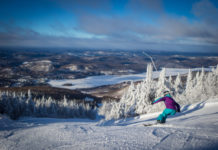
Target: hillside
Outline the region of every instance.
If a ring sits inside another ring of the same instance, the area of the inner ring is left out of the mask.
[[[181,112],[172,117],[168,118],[166,125],[157,125],[150,127],[143,127],[144,123],[154,122],[159,113],[153,113],[134,118],[130,118],[126,120],[121,120],[106,122],[93,121],[85,119],[61,119],[27,118],[23,118],[17,121],[12,121],[4,116],[0,116],[0,140],[1,150],[16,149],[31,150],[39,150],[46,149],[57,150],[64,149],[68,150],[77,149],[100,149],[98,150],[106,149],[135,149],[139,150],[144,149],[150,150],[167,149],[175,149],[179,150],[194,149],[198,150],[209,149],[217,149],[218,143],[218,108],[218,99],[211,99],[203,102],[184,106]]]
[[[37,49],[39,50],[12,49],[8,49],[0,48],[0,87],[14,87],[37,86],[41,86],[48,85],[48,81],[53,79],[57,80],[64,79],[76,79],[88,77],[92,76],[107,75],[122,75],[137,74],[142,73],[146,71],[146,65],[151,62],[150,58],[144,53],[151,55],[155,63],[158,70],[159,70],[163,67],[170,68],[187,68],[206,67],[215,66],[218,62],[218,54],[206,53],[201,54],[197,53],[193,54],[189,53],[179,53],[165,52],[157,53],[159,52],[141,51],[129,51],[125,50],[119,51],[113,50],[109,51],[95,50],[78,50],[74,49],[66,50],[54,50],[56,49],[45,50]]]

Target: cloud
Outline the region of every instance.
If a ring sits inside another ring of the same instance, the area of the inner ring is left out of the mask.
[[[85,16],[81,16],[79,22],[79,28],[80,26],[81,30],[85,30],[86,32],[90,32],[95,34],[99,34],[114,35],[125,34],[128,32],[144,32],[149,25],[140,21],[141,20],[137,20],[130,17],[126,17],[112,16],[107,17],[92,15],[83,15]]]
[[[206,23],[208,24],[206,25],[216,25],[217,27],[218,23],[218,9],[208,0],[201,0],[201,1],[194,4],[193,6],[193,10],[192,10],[195,16],[196,16],[201,19]]]
[[[191,22],[185,17],[172,17],[166,14],[161,15],[159,19],[156,20],[156,25],[155,26],[149,23],[147,23],[140,18],[134,18],[131,16],[120,17],[115,15],[107,16],[88,14],[81,15],[79,19],[79,25],[80,29],[90,33],[97,34],[102,34],[107,36],[110,38],[125,38],[123,39],[132,38],[137,38],[142,41],[148,37],[149,37],[155,41],[166,43],[174,42],[181,43],[186,43],[184,41],[189,44],[193,43],[193,45],[200,44],[200,45],[204,44],[208,45],[213,44],[217,44],[217,26],[210,25],[209,20],[213,20],[218,17],[216,12],[217,8],[208,1],[201,1],[193,5],[193,13],[200,19],[195,21]],[[163,9],[160,1],[152,1],[153,3],[138,0],[140,1],[130,1],[129,6],[137,12],[134,12],[134,16],[138,16],[136,14],[147,8],[151,8],[152,11],[160,12],[164,10]],[[136,6],[141,6],[137,11]],[[212,12],[206,10],[211,8]],[[208,15],[213,17],[207,17]],[[143,39],[139,39],[140,36]]]
[[[158,0],[154,1],[130,0],[125,3],[122,11],[129,12],[124,15],[118,14],[114,12],[112,1],[104,0],[100,0],[84,1],[86,0],[76,1],[64,0],[55,2],[75,16],[76,16],[76,24],[68,24],[62,20],[62,21],[51,22],[50,26],[52,31],[62,34],[52,35],[48,35],[36,32],[33,29],[21,27],[13,23],[3,24],[5,23],[0,23],[0,46],[24,46],[47,47],[65,47],[88,48],[113,49],[141,49],[174,50],[184,51],[197,50],[206,50],[217,51],[218,45],[218,21],[214,18],[218,18],[218,10],[209,0],[203,0],[193,4],[192,11],[195,17],[191,20],[184,16],[175,16],[165,13],[162,1]]]
[[[16,47],[20,46],[22,47],[26,46],[27,47],[54,47],[58,48],[58,47],[62,48],[66,47],[67,48],[84,48],[93,49],[91,48],[100,49],[128,49],[132,50],[137,49],[145,49],[168,50],[177,50],[184,51],[188,49],[196,49],[201,50],[208,49],[208,46],[191,45],[175,43],[164,43],[161,41],[155,41],[154,39],[146,40],[135,38],[131,36],[126,38],[108,38],[98,39],[94,38],[88,39],[80,38],[76,38],[60,36],[53,36],[43,35],[35,32],[30,29],[25,29],[17,27],[16,28],[16,33],[13,29],[16,27],[8,27],[8,31],[4,33],[0,32],[0,45],[3,46],[9,46]],[[12,30],[9,29],[11,28]],[[210,48],[212,51],[211,47]]]
[[[127,8],[130,9],[135,12],[144,13],[152,12],[152,13],[156,12],[157,13],[162,13],[164,12],[164,8],[163,3],[161,0],[129,0],[129,2],[127,4]]]
[[[193,6],[192,11],[196,18],[197,19],[193,19],[191,22],[185,17],[176,17],[178,18],[168,16],[162,17],[159,23],[161,25],[159,31],[163,34],[161,35],[166,35],[171,39],[182,39],[187,41],[191,44],[192,42],[195,46],[196,44],[203,45],[201,44],[210,45],[218,45],[218,20],[215,18],[218,18],[218,8],[215,7],[210,1],[206,0],[203,0],[193,4]]]

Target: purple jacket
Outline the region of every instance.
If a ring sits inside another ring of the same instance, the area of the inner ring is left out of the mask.
[[[175,101],[169,94],[165,96],[155,100],[152,104],[159,103],[157,102],[163,101],[164,101],[164,102],[166,106],[166,108],[171,109],[173,109],[179,112],[180,112],[180,105],[177,103]]]

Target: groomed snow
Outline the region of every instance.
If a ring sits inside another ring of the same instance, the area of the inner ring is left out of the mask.
[[[12,121],[4,116],[0,116],[0,150],[13,150],[17,149],[28,150],[40,150],[44,149],[49,150],[60,150],[64,149],[69,150],[89,149],[93,150],[124,149],[139,150],[144,149],[148,150],[171,149],[181,150],[192,149],[200,150],[205,149],[217,149],[218,145],[218,99],[210,99],[205,102],[184,106],[181,113],[176,114],[176,115],[167,119],[167,123],[164,125],[157,125],[150,127],[144,127],[143,124],[154,122],[159,113],[149,114],[138,117],[115,121],[116,122],[102,122],[98,120],[93,121],[85,119],[63,119],[41,118],[23,118],[17,121]]]
[[[111,85],[121,83],[127,81],[137,81],[142,80],[146,77],[146,73],[142,73],[140,74],[122,75],[107,75],[95,76],[91,76],[86,78],[78,79],[71,79],[55,80],[51,80],[48,82],[51,86],[61,88],[72,89],[76,89],[91,88],[106,85]],[[171,76],[179,74],[177,73],[183,74],[187,74],[189,70],[190,69],[171,68],[166,68],[166,76]],[[160,71],[154,71],[153,74],[153,78],[157,78],[159,75]],[[202,68],[194,68],[190,70],[193,71],[201,71]],[[211,71],[211,68],[205,68],[205,71]],[[72,84],[72,86],[64,86],[64,84]]]

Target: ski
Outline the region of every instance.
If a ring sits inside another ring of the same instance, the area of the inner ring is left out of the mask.
[[[157,123],[151,123],[147,124],[142,124],[147,127],[147,126],[151,126],[159,124]]]
[[[163,123],[150,123],[146,124],[142,124],[146,127],[156,125],[163,125]]]

